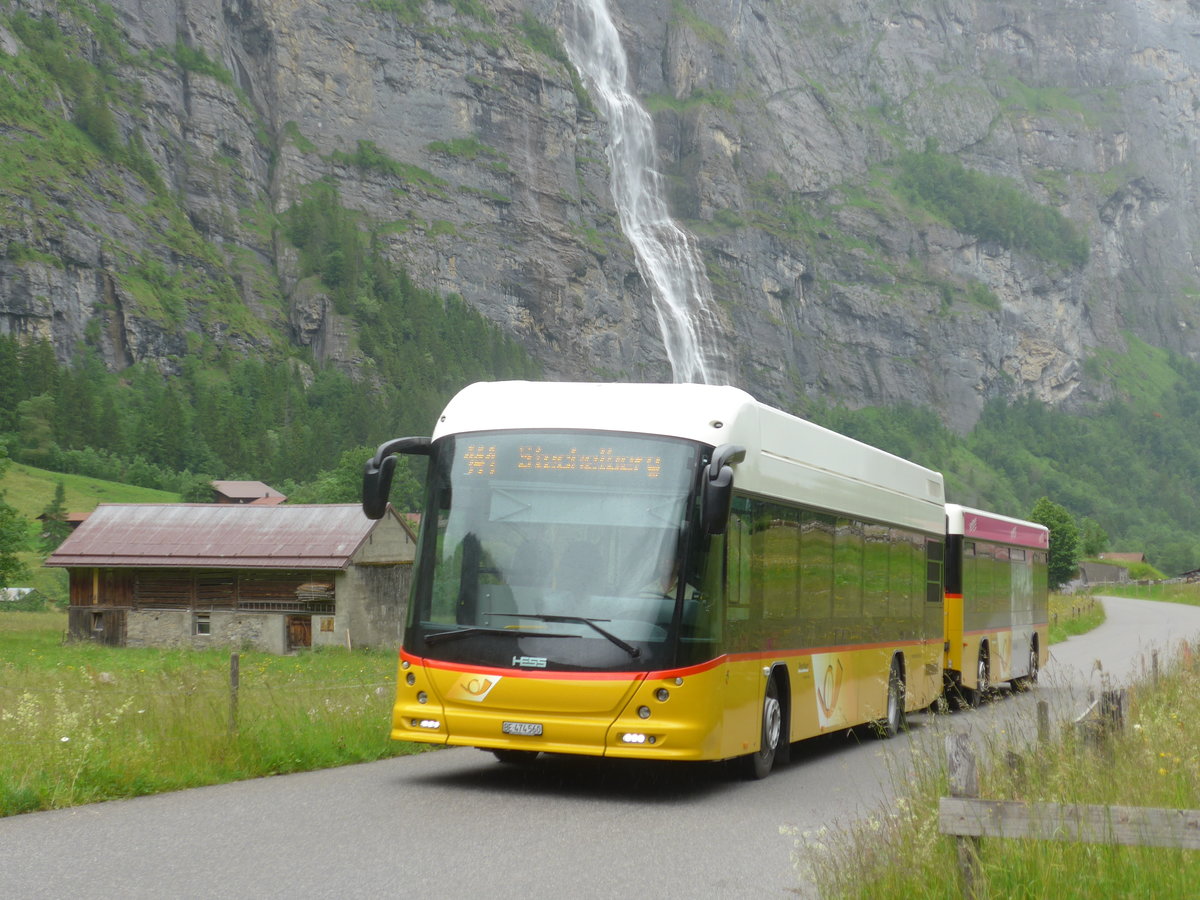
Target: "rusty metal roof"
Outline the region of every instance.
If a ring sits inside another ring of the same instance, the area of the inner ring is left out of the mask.
[[[209,504],[102,504],[47,558],[46,566],[316,569],[344,569],[378,522],[366,518],[358,504],[265,506]]]

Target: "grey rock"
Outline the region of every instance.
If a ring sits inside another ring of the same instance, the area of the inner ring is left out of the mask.
[[[1196,311],[1200,189],[1195,160],[1200,137],[1200,16],[1192,4],[1137,0],[1043,0],[981,4],[959,0],[775,3],[692,0],[682,8],[646,0],[614,0],[636,93],[655,100],[660,160],[676,216],[697,237],[711,277],[732,379],[768,401],[793,406],[811,397],[857,405],[909,402],[933,407],[956,429],[970,429],[988,398],[1030,395],[1069,409],[1107,395],[1082,364],[1099,348],[1123,348],[1129,335],[1194,358],[1200,350]],[[561,9],[550,1],[481,0],[491,23],[430,2],[416,26],[373,4],[281,0],[111,0],[130,53],[117,75],[141,89],[139,109],[113,104],[122,138],[137,135],[198,239],[197,250],[182,255],[162,238],[172,224],[139,178],[118,166],[43,191],[41,201],[5,196],[0,240],[0,333],[49,337],[64,361],[82,339],[97,342],[113,370],[144,360],[173,372],[192,328],[242,352],[269,352],[280,335],[348,372],[371,370],[356,348],[353,320],[337,315],[271,222],[320,178],[332,179],[343,203],[386,228],[385,251],[423,287],[460,295],[544,362],[549,378],[669,379],[654,309],[608,192],[607,125],[582,101],[567,64],[532,49],[520,32],[521,15],[558,26]],[[902,150],[921,150],[928,138],[975,170],[1006,177],[1087,233],[1091,258],[1082,268],[1061,268],[974,238],[909,207],[884,188],[884,166]],[[185,310],[165,311],[130,276],[154,263],[168,273],[191,272],[242,302],[261,328],[236,325],[205,312],[205,297],[188,296]],[[51,15],[74,34],[88,30],[54,2],[13,0],[0,10],[0,55],[25,53],[6,15]],[[229,78],[182,70],[171,58],[177,42],[204,52]],[[402,168],[363,170],[345,160],[366,140]],[[456,152],[454,141],[472,141],[486,153]],[[60,96],[50,102],[69,117],[70,100]],[[995,302],[971,302],[973,285]]]

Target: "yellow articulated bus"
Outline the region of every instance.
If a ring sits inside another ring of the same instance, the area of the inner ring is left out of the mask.
[[[1048,658],[1048,568],[1049,531],[1043,525],[947,503],[945,583],[945,650],[944,669],[948,696],[968,706],[976,705],[997,682],[1009,681],[1014,689],[1022,689],[1037,682],[1039,670]]]
[[[872,721],[889,735],[901,728],[907,711],[928,707],[942,693],[945,513],[942,475],[764,405],[736,388],[685,384],[588,384],[503,382],[470,385],[450,401],[430,437],[399,438],[381,446],[364,474],[364,512],[382,516],[397,452],[428,456],[427,488],[392,722],[393,739],[486,748],[503,761],[528,760],[540,752],[661,760],[741,760],[748,775],[763,778],[794,741]]]

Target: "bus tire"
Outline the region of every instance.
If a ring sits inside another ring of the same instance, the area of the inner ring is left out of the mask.
[[[903,676],[902,667],[898,658],[893,658],[889,674],[885,717],[880,723],[881,736],[885,738],[892,738],[903,729],[906,723],[905,706],[905,681]]]
[[[756,780],[764,778],[770,773],[774,765],[782,736],[782,709],[778,684],[775,678],[771,676],[768,680],[764,695],[759,750],[746,757],[746,772],[749,777]]]
[[[986,645],[982,645],[980,649],[977,665],[977,687],[973,689],[964,687],[961,692],[966,707],[975,708],[982,704],[990,692],[990,683],[989,674],[990,670]]]
[[[1039,655],[1036,637],[1030,643],[1029,661],[1026,675],[1012,680],[1011,684],[1014,690],[1021,691],[1028,691],[1037,683],[1039,675]]]

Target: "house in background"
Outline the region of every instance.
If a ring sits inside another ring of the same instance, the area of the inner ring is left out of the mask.
[[[1125,584],[1130,582],[1128,569],[1122,566],[1097,562],[1084,561],[1079,564],[1080,582],[1085,586],[1105,584]]]
[[[44,563],[68,569],[70,584],[69,629],[71,637],[124,646],[250,647],[278,653],[320,645],[398,647],[402,634],[415,549],[415,532],[391,507],[381,520],[366,519],[359,504],[274,506],[205,504],[101,504]]]
[[[260,481],[212,481],[214,503],[225,504],[279,505],[287,500],[286,496]]]

